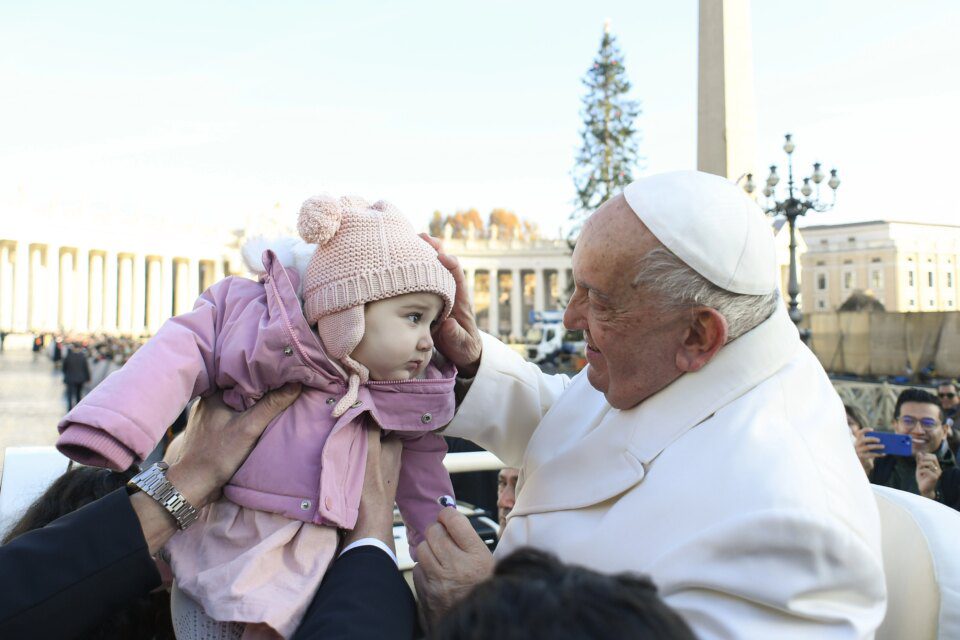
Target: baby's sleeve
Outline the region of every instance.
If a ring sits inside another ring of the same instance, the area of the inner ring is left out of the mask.
[[[117,371],[102,381],[57,425],[60,433],[57,447],[65,456],[83,464],[123,470],[146,457],[190,400],[213,390],[218,308],[229,282],[224,280],[207,290],[197,301],[192,311],[172,318]]]
[[[401,467],[398,483],[396,501],[406,526],[411,555],[416,561],[416,548],[424,539],[424,533],[427,527],[436,522],[441,507],[436,498],[445,495],[453,496],[453,489],[450,477],[443,464],[443,460],[447,450],[446,443],[442,436],[434,432],[429,432],[415,438],[404,440],[401,458]]]

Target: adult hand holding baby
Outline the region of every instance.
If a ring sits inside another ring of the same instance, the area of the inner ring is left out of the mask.
[[[455,256],[444,253],[442,243],[439,239],[424,233],[419,235],[438,252],[438,258],[442,265],[453,275],[456,285],[456,295],[450,316],[440,323],[435,332],[435,342],[439,351],[456,365],[461,376],[469,378],[476,375],[481,357],[482,345],[480,334],[469,297],[464,272]]]

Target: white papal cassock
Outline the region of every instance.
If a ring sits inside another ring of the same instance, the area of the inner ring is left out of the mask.
[[[632,571],[651,575],[667,603],[680,612],[700,638],[788,639],[870,638],[884,616],[886,596],[880,550],[879,518],[873,495],[851,445],[843,407],[819,362],[801,342],[784,308],[780,307],[768,320],[723,348],[700,372],[688,373],[629,411],[614,410],[589,383],[585,370],[573,379],[547,375],[486,334],[480,369],[446,434],[472,439],[521,471],[517,500],[496,554],[500,557],[525,544],[552,551],[565,561],[607,572]]]

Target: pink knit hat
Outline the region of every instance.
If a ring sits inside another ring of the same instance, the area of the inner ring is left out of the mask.
[[[371,205],[361,198],[350,196],[334,199],[328,196],[316,196],[305,201],[300,210],[298,229],[303,240],[318,246],[306,270],[303,283],[304,312],[309,323],[314,324],[329,356],[341,362],[349,371],[348,392],[335,407],[333,415],[338,418],[356,400],[359,383],[368,381],[368,369],[349,357],[364,335],[364,304],[409,293],[428,292],[438,294],[444,300],[443,319],[450,314],[455,294],[455,283],[452,275],[438,260],[436,251],[418,235],[399,210],[387,202],[379,201]]]

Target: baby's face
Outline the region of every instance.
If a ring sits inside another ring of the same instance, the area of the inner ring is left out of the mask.
[[[432,293],[410,293],[370,303],[365,306],[365,332],[360,342],[351,354],[352,358],[368,368],[371,380],[406,380],[415,378],[424,372],[432,355],[433,343],[431,327],[443,310],[442,298]]]

